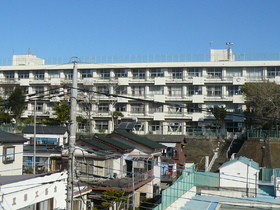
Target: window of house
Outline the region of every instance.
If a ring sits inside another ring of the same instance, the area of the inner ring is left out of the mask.
[[[5,79],[8,80],[13,80],[14,78],[14,71],[4,71],[3,74]]]
[[[49,76],[49,78],[60,78],[60,75],[58,70],[53,70],[48,72]]]
[[[247,73],[247,77],[249,78],[256,79],[262,79],[263,77],[263,68],[261,67],[250,67],[246,69]]]
[[[82,78],[92,78],[93,76],[92,70],[86,69],[88,70],[82,70],[81,72]]]
[[[133,80],[134,79],[145,79],[146,77],[146,70],[144,69],[132,69]]]
[[[115,71],[115,78],[120,78],[129,76],[128,75],[128,70],[126,69],[115,69],[114,73]]]
[[[29,78],[29,71],[19,71],[18,74],[18,78],[21,79]]]
[[[127,86],[118,86],[115,91],[115,94],[122,95],[127,95]]]
[[[3,163],[10,163],[14,162],[15,158],[15,147],[13,146],[4,146],[3,149]]]
[[[160,77],[164,77],[164,69],[157,68],[155,69],[150,69],[150,74],[151,78]]]
[[[119,112],[126,112],[126,104],[122,103],[117,103],[115,106],[115,110]]]
[[[109,79],[110,77],[110,70],[108,69],[99,69],[101,70],[97,70],[98,77],[101,79]]]
[[[44,71],[40,70],[36,71],[34,71],[34,79],[37,80],[44,80]]]
[[[227,86],[227,88],[228,96],[239,95],[241,94],[241,86],[235,85],[229,85],[231,86]]]
[[[163,95],[164,93],[164,87],[162,86],[150,86],[149,89],[150,95]]]
[[[143,86],[132,86],[131,88],[132,92],[132,96],[144,96],[145,91],[145,87]]]
[[[105,129],[103,130],[108,130],[108,121],[104,120],[96,120],[95,123],[95,129],[98,130]]]
[[[141,103],[134,103],[132,104],[131,105],[131,113],[144,113],[145,111],[145,105]]]
[[[163,112],[163,105],[159,104],[152,104],[152,102],[149,106],[149,111],[150,113],[159,112]]]
[[[242,75],[242,68],[227,68],[226,71],[226,77],[230,78],[235,77],[241,77]]]
[[[181,68],[176,68],[169,70],[171,71],[172,79],[182,79],[183,77],[183,69]]]
[[[43,103],[37,103],[36,110],[36,112],[43,112]]]
[[[269,78],[273,78],[277,76],[280,76],[280,67],[267,67],[267,77]]]
[[[187,70],[188,74],[188,78],[199,77],[201,77],[202,73],[202,69],[200,68],[188,68]]]
[[[109,104],[107,103],[100,103],[98,106],[98,112],[101,113],[108,113],[109,111]]]
[[[171,96],[180,96],[181,98],[182,94],[182,86],[168,86],[168,95]]]
[[[65,79],[68,80],[72,80],[73,76],[73,71],[71,70],[66,70],[64,71],[65,77]]]
[[[221,96],[222,94],[222,87],[219,85],[212,85],[214,86],[209,86],[205,87],[207,88],[207,96]]]
[[[188,94],[189,96],[196,95],[202,95],[202,86],[188,86]]]
[[[207,73],[209,78],[222,78],[222,68],[207,68]]]

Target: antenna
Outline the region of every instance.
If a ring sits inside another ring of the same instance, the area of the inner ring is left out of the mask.
[[[213,42],[214,41],[210,41],[209,43],[210,49],[211,49]]]

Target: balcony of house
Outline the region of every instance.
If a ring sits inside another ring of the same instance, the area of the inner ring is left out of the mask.
[[[0,84],[10,84],[15,85],[20,84],[20,81],[18,79],[12,78],[4,78],[0,80]]]

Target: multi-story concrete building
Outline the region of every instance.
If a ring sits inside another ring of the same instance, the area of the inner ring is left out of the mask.
[[[215,118],[208,110],[216,105],[226,107],[228,112],[241,112],[244,107],[244,99],[241,93],[241,87],[246,82],[274,81],[280,83],[280,60],[236,61],[231,49],[227,50],[211,50],[209,61],[191,62],[156,62],[90,63],[78,63],[78,101],[77,114],[91,122],[91,132],[111,132],[114,128],[113,111],[119,111],[127,118],[137,118],[138,122],[135,127],[135,133],[140,134],[188,134],[190,128],[215,127]],[[44,94],[52,97],[37,99],[37,117],[54,117],[52,107],[61,100],[68,99],[73,75],[73,64],[53,65],[46,65],[44,60],[40,59],[33,55],[14,56],[12,65],[1,66],[0,73],[0,96],[7,97],[17,83],[24,89],[26,94]],[[230,131],[238,131],[242,129],[244,121],[243,116],[233,115],[226,115],[226,128]],[[34,112],[34,101],[29,100],[22,117],[32,116]],[[105,95],[106,93],[120,95],[128,98]],[[59,97],[60,93],[65,93],[63,97]],[[173,106],[169,104],[176,104],[181,106]],[[78,129],[83,129],[81,124]],[[27,96],[27,100],[33,98]],[[144,99],[152,102],[144,101]]]

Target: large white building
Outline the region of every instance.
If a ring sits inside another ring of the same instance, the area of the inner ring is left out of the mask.
[[[96,132],[111,132],[114,128],[112,115],[113,111],[123,112],[124,117],[137,118],[138,122],[135,128],[137,134],[182,134],[187,135],[191,128],[215,127],[214,116],[206,110],[216,105],[226,107],[228,112],[240,112],[244,107],[244,99],[241,93],[241,87],[246,82],[267,81],[274,81],[280,84],[280,60],[244,61],[235,61],[232,51],[228,50],[211,50],[210,61],[192,62],[172,62],[106,63],[78,63],[78,101],[77,114],[92,122],[91,131]],[[61,100],[69,99],[73,73],[73,63],[60,65],[45,65],[45,61],[29,54],[20,56],[14,56],[12,65],[0,66],[0,96],[7,97],[17,83],[23,88],[26,94],[43,94],[53,97],[45,97],[37,100],[37,117],[54,117],[52,107]],[[234,115],[226,115],[226,126],[229,131],[240,131],[244,125],[244,120],[242,116]],[[22,116],[25,118],[34,114],[34,101],[29,101]],[[127,96],[128,98],[107,96],[98,92]],[[162,103],[150,103],[136,99],[143,99]],[[171,106],[167,104],[177,104],[183,107]],[[79,125],[79,129],[84,129],[83,125]],[[65,92],[64,96],[58,95]]]

